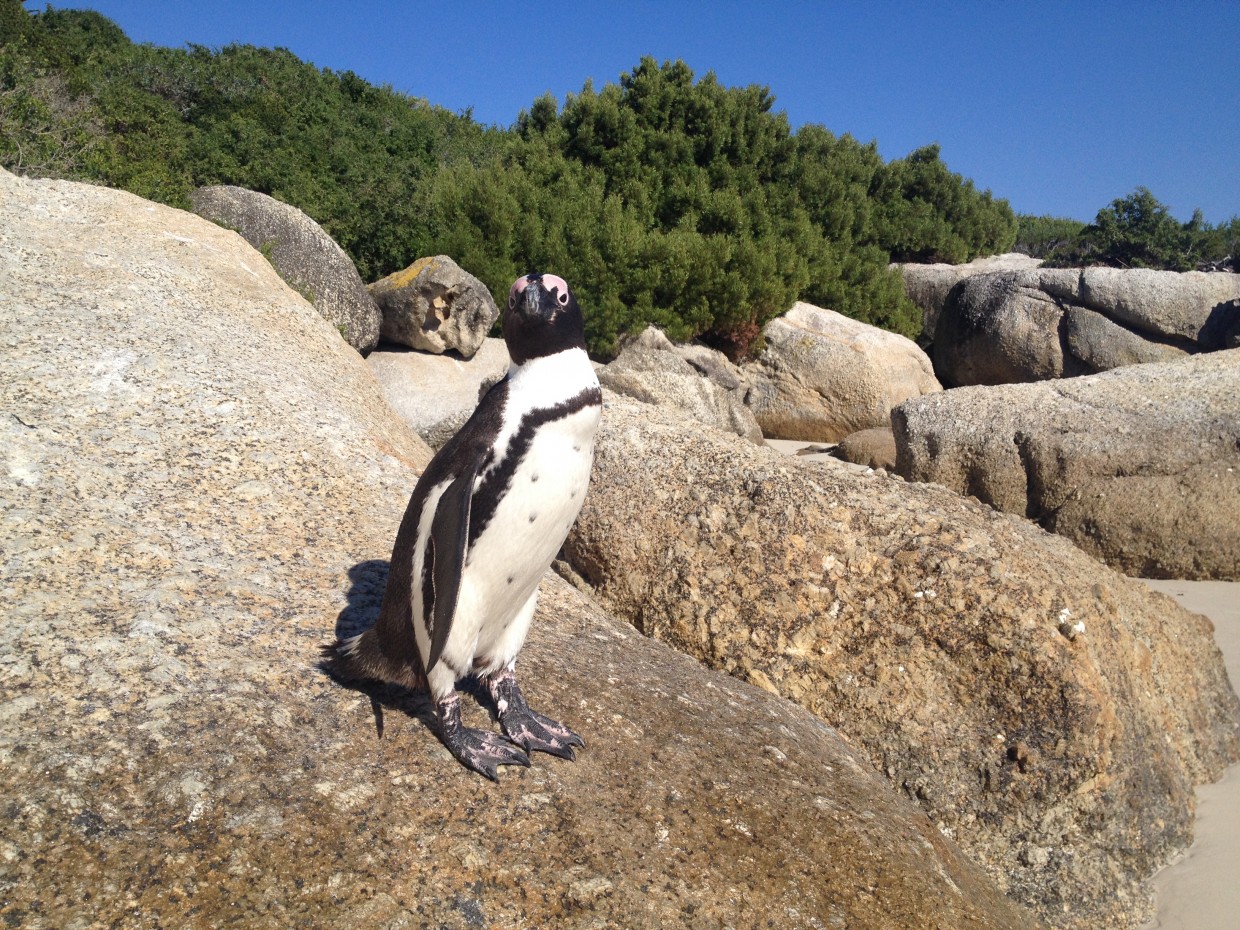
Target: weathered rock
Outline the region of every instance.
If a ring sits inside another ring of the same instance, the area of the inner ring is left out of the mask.
[[[891,471],[895,468],[897,452],[893,431],[890,427],[879,427],[853,433],[841,441],[833,451],[835,457],[847,462],[872,468]]]
[[[643,334],[625,346],[615,360],[597,371],[602,385],[646,403],[671,407],[699,424],[737,434],[757,443],[762,443],[762,432],[753,414],[745,404],[746,385],[739,376],[739,372],[723,355],[704,347],[674,346],[657,328],[649,327]]]
[[[966,388],[908,402],[892,414],[899,452],[897,470],[909,480],[932,481],[1001,509],[1031,518],[1128,574],[1155,577],[1240,579],[1240,350],[1198,355],[1177,362],[1126,367],[1095,376],[1049,383]]]
[[[890,424],[890,409],[906,399],[942,389],[934,377],[928,357],[909,339],[799,301],[787,314],[768,323],[764,331],[766,347],[758,360],[743,369],[752,384],[746,400],[766,437],[835,442],[858,430]]]
[[[954,386],[1026,382],[1095,373],[1127,365],[1171,360],[1193,353],[1227,348],[1240,332],[1240,275],[1100,268],[1037,270],[975,275],[952,289],[938,320],[932,344],[935,370],[942,383]]]
[[[5,620],[0,636],[0,789],[7,805],[0,849],[0,915],[8,925],[39,928],[111,926],[315,926],[400,927],[743,927],[764,913],[788,927],[1029,927],[1033,924],[911,806],[886,790],[830,729],[799,708],[707,670],[602,615],[561,582],[551,579],[522,664],[531,701],[568,719],[591,742],[575,764],[543,757],[494,786],[458,767],[425,729],[426,703],[383,687],[363,695],[331,683],[316,667],[319,644],[374,619],[396,523],[427,449],[388,409],[361,359],[238,238],[191,216],[118,192],[62,182],[21,182],[0,170],[0,453],[0,529]],[[472,725],[487,725],[485,712],[471,704]]]
[[[929,338],[935,331],[937,321],[950,290],[962,280],[973,275],[1003,271],[1019,271],[1035,269],[1042,264],[1042,260],[1019,253],[1006,253],[1001,255],[979,258],[967,263],[956,265],[941,263],[930,264],[908,263],[893,263],[902,274],[906,296],[923,311],[923,333]]]
[[[1178,272],[1142,269],[1087,268],[1081,272],[1081,299],[1085,305],[1140,331],[1160,336],[1187,339],[1206,351],[1224,348],[1226,336],[1238,322],[1233,302],[1240,299],[1240,275],[1226,273]]]
[[[1037,908],[1051,923],[1066,927],[1132,926],[1148,913],[1147,877],[1190,841],[1193,781],[1214,778],[1237,756],[1240,709],[1205,621],[1100,565],[1061,538],[937,487],[830,469],[733,442],[608,393],[591,491],[564,553],[610,608],[642,630],[716,666],[797,701],[830,722],[1019,900]]]
[[[211,186],[198,189],[190,196],[194,211],[205,218],[238,232],[267,258],[286,282],[312,302],[316,310],[341,333],[349,344],[359,351],[366,352],[374,348],[379,340],[380,313],[362,281],[352,260],[317,223],[300,210],[264,194],[233,186]]]
[[[1151,341],[1111,320],[1100,313],[1079,306],[1069,306],[1064,309],[1062,331],[1068,357],[1079,360],[1087,371],[1097,373],[1131,365],[1174,360],[1185,357],[1188,353],[1185,349],[1162,343]]]
[[[393,410],[433,448],[438,449],[464,424],[478,404],[482,390],[504,376],[510,364],[509,355],[502,339],[488,337],[470,359],[462,359],[452,352],[440,355],[382,346],[368,356],[366,361]]]
[[[500,311],[486,286],[475,277],[462,269],[449,257],[442,255],[420,259],[402,271],[394,273],[368,286],[370,293],[382,311],[382,339],[436,354],[452,350],[467,358],[471,357],[482,344],[499,315]]]

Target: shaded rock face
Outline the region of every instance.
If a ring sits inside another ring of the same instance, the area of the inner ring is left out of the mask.
[[[765,437],[826,442],[835,442],[856,431],[890,424],[890,409],[907,398],[941,390],[927,356],[909,339],[799,301],[787,314],[768,323],[764,330],[766,347],[758,360],[743,369],[752,384],[746,399]]]
[[[649,327],[643,334],[625,346],[615,360],[597,371],[601,385],[646,403],[666,406],[678,411],[701,425],[737,434],[757,443],[762,443],[762,432],[753,414],[745,405],[746,384],[739,370],[720,353],[701,346],[674,346],[657,328]]]
[[[1046,269],[977,275],[967,279],[951,290],[933,333],[934,369],[944,384],[955,386],[1025,382],[1096,373],[1127,365],[1173,360],[1193,353],[1228,348],[1240,330],[1240,274],[1090,268],[1086,269]]]
[[[410,266],[368,286],[370,293],[382,311],[382,339],[435,354],[453,350],[468,359],[479,349],[499,315],[500,311],[488,289],[477,278],[461,269],[451,258],[442,255],[420,259]]]
[[[319,225],[300,210],[264,194],[233,186],[211,186],[198,189],[190,196],[194,211],[209,220],[239,232],[249,243],[268,257],[281,276],[295,289],[311,300],[316,310],[341,333],[347,342],[360,352],[369,352],[379,341],[380,312],[368,293],[351,259]]]
[[[1083,378],[1046,383],[964,388],[910,401],[892,413],[898,448],[897,470],[909,480],[935,482],[1001,509],[1036,521],[1127,574],[1155,577],[1240,579],[1240,351],[1229,350],[1162,364],[1134,366]]]
[[[945,264],[894,263],[893,266],[901,272],[906,296],[923,311],[923,332],[927,343],[934,334],[939,316],[950,292],[959,282],[974,275],[994,272],[1032,270],[1042,265],[1043,261],[1020,253],[1007,253],[1000,255],[980,258],[968,263],[957,265]]]
[[[504,377],[511,363],[504,341],[498,338],[486,338],[471,358],[463,359],[453,353],[439,355],[388,346],[379,348],[368,356],[366,360],[391,408],[433,448],[438,449],[466,422],[476,407],[485,388]]]
[[[742,446],[608,393],[597,445],[594,481],[564,554],[610,609],[645,632],[713,665],[792,699],[823,717],[994,876],[1010,895],[1063,927],[1134,926],[1150,912],[1146,878],[1190,841],[1194,781],[1215,778],[1236,755],[1240,709],[1206,621],[1105,568],[1060,537],[939,488],[807,464],[771,450]]]
[[[608,618],[560,581],[551,578],[522,665],[530,700],[569,719],[590,741],[576,765],[543,757],[494,786],[459,767],[425,729],[431,708],[416,696],[385,689],[363,694],[332,683],[316,668],[321,643],[374,621],[396,525],[428,450],[388,409],[362,360],[237,237],[195,217],[118,192],[61,182],[26,182],[0,171],[0,455],[0,530],[6,621],[0,632],[0,782],[7,818],[0,844],[0,914],[9,926],[179,926],[342,926],[716,927],[753,925],[769,916],[785,927],[1034,927],[913,807],[884,788],[830,729],[798,707],[710,671]],[[469,706],[471,725],[491,725],[481,707]]]
[[[897,452],[893,431],[888,426],[859,431],[844,438],[833,451],[835,457],[847,462],[876,469],[895,470]]]

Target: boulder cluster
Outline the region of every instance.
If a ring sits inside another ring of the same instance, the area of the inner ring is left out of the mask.
[[[1191,842],[1194,788],[1240,757],[1240,710],[1207,621],[1100,562],[1129,566],[1098,529],[1125,507],[1130,526],[1164,523],[1183,543],[1174,557],[1143,536],[1142,570],[1224,577],[1235,562],[1236,352],[1225,309],[1206,335],[1167,337],[1184,355],[1074,379],[949,389],[916,345],[802,304],[767,328],[764,354],[744,364],[648,330],[600,370],[606,405],[589,496],[542,598],[522,664],[531,702],[555,708],[588,742],[575,764],[549,758],[491,784],[458,767],[431,734],[428,700],[393,687],[342,687],[319,667],[320,646],[375,619],[397,523],[421,468],[508,364],[486,290],[437,256],[365,289],[313,277],[340,256],[314,236],[283,231],[247,214],[290,215],[246,192],[201,191],[194,207],[235,231],[125,193],[71,182],[23,180],[0,170],[0,584],[7,620],[0,634],[0,786],[8,808],[0,850],[0,915],[9,926],[118,926],[607,927],[1138,927],[1150,912],[1149,876]],[[783,456],[761,442],[777,433],[850,447],[853,457],[906,469],[914,479]]]
[[[337,326],[345,340],[360,352],[371,352],[382,340],[435,354],[452,351],[467,359],[476,352],[500,313],[487,287],[446,256],[425,257],[406,268],[366,287],[351,260],[322,227],[300,210],[261,193],[233,186],[211,186],[198,189],[191,198],[194,212],[238,233],[267,258],[281,277],[294,289],[301,293],[325,319]]]

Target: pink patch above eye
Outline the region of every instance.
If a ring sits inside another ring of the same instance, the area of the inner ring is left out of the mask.
[[[522,293],[527,285],[530,276],[526,275],[519,278],[515,281],[510,289],[508,300],[509,309],[515,305],[518,294]]]
[[[564,279],[556,275],[550,274],[543,274],[539,275],[525,275],[517,279],[510,289],[508,300],[509,309],[514,307],[519,294],[523,293],[532,278],[537,278],[544,289],[548,291],[557,290],[557,302],[562,305],[567,305],[569,297],[568,285]]]
[[[568,285],[561,277],[551,274],[543,274],[541,279],[543,287],[549,291],[553,288],[558,288],[558,301],[562,304],[567,303],[568,297]]]

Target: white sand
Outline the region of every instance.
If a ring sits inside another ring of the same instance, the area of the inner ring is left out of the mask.
[[[1232,765],[1218,783],[1199,787],[1195,842],[1181,859],[1162,870],[1155,878],[1157,917],[1142,930],[1234,930],[1240,926],[1240,765]],[[1169,581],[1146,581],[1152,588],[1174,596],[1184,607],[1207,616],[1215,623],[1215,638],[1224,655],[1232,685],[1240,684],[1240,583]]]

